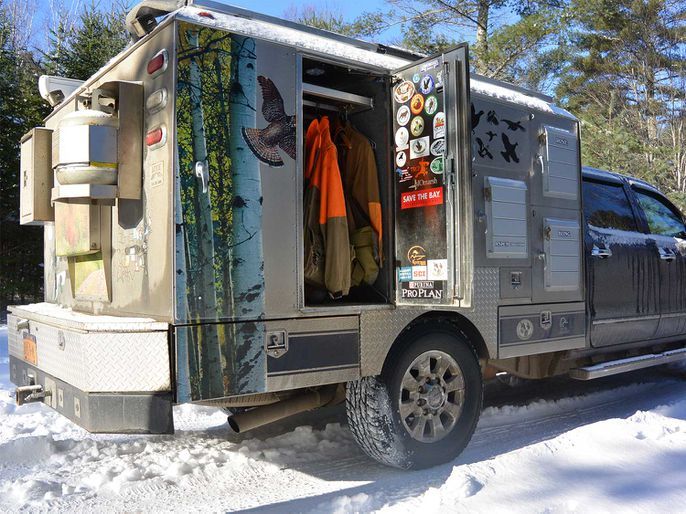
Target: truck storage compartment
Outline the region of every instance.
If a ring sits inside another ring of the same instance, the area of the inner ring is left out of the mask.
[[[172,413],[172,392],[167,324],[144,318],[97,316],[77,313],[53,304],[41,303],[12,308],[8,319],[8,335],[11,381],[22,388],[34,386],[35,392],[27,398],[18,395],[18,401],[34,401],[39,399],[84,428],[92,432],[167,433],[173,432]]]
[[[389,236],[391,232],[389,202],[392,185],[388,151],[388,79],[382,76],[303,58],[303,146],[305,150],[303,163],[304,261],[305,300],[306,306],[389,303],[390,294],[389,262],[386,257],[391,255]],[[325,228],[319,231],[320,223]]]

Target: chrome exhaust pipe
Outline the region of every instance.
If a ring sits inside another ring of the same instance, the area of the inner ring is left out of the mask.
[[[15,390],[15,401],[18,406],[29,403],[40,401],[51,396],[51,391],[45,391],[42,385],[38,384],[17,387]]]
[[[227,421],[232,430],[237,433],[242,433],[294,415],[328,405],[337,397],[338,386],[334,385],[316,390],[312,390],[275,403],[259,407],[230,416]]]

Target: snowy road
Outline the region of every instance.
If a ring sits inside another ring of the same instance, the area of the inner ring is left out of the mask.
[[[558,380],[529,384],[511,390],[495,384],[486,388],[486,408],[473,440],[463,455],[452,464],[418,472],[402,472],[378,466],[362,455],[343,423],[339,409],[306,421],[333,421],[320,430],[291,421],[244,439],[229,435],[224,415],[220,410],[186,405],[175,408],[175,436],[92,436],[38,403],[17,408],[9,397],[6,339],[6,329],[0,329],[0,511],[37,510],[94,512],[221,511],[250,510],[265,512],[455,511],[486,512],[596,512],[622,510],[636,512],[684,512],[686,508],[686,374],[675,369],[657,369],[591,383]]]

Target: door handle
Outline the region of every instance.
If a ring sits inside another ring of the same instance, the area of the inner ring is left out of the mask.
[[[658,251],[660,256],[660,259],[666,261],[670,262],[675,260],[676,258],[676,253],[670,248],[666,248],[658,247]]]
[[[594,244],[592,248],[591,255],[599,258],[604,259],[612,256],[612,251],[608,246],[604,245],[600,247]]]

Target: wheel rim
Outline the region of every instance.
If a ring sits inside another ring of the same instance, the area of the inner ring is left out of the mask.
[[[426,443],[433,443],[447,436],[455,426],[463,410],[465,383],[461,368],[452,356],[439,350],[431,350],[420,355],[412,362],[405,372],[400,386],[399,411],[403,424],[409,435],[415,440]]]

